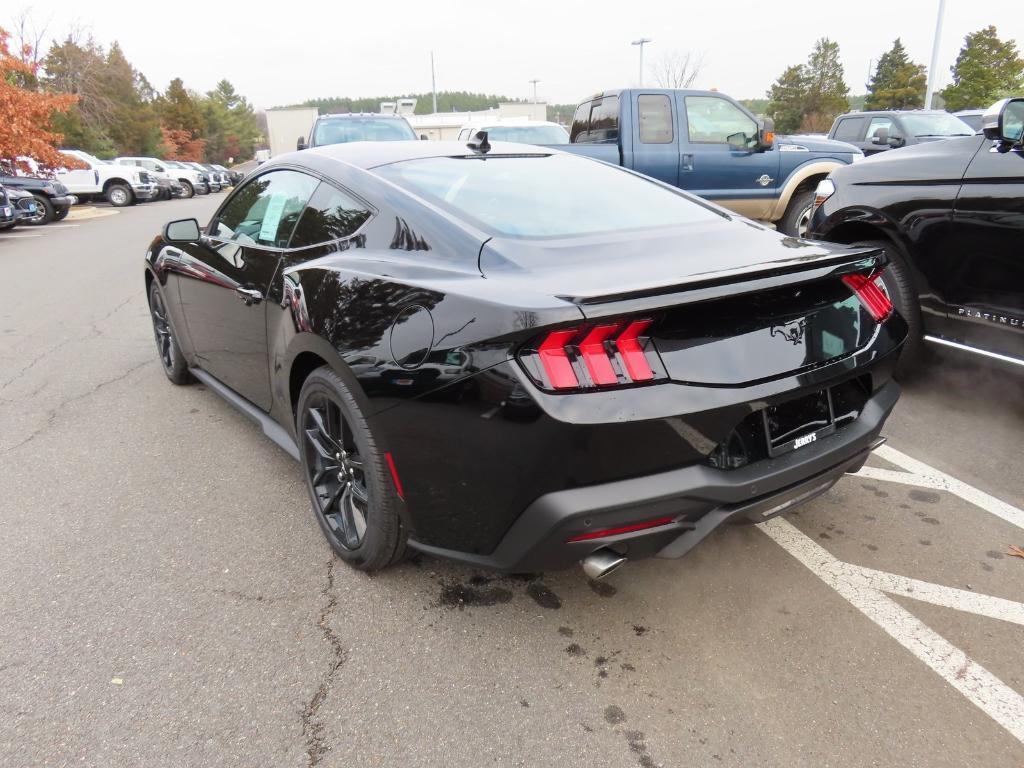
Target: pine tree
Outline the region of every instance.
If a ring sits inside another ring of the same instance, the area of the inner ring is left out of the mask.
[[[806,102],[800,129],[807,132],[828,131],[835,117],[849,109],[848,94],[849,90],[844,80],[844,71],[839,58],[839,45],[827,38],[820,38],[815,44],[804,70],[807,86]]]
[[[807,93],[807,82],[803,65],[794,65],[787,68],[771,87],[767,94],[769,102],[764,112],[774,120],[776,131],[781,134],[786,134],[798,131],[802,122]]]
[[[951,111],[969,108],[985,108],[1004,96],[1019,94],[1024,87],[1024,62],[1019,55],[1014,40],[1003,41],[999,38],[995,26],[989,26],[981,30],[968,34],[955,63],[952,67],[953,83],[941,92],[946,108]]]
[[[869,110],[900,109],[913,109],[923,107],[927,82],[925,66],[910,61],[900,38],[896,38],[891,49],[881,56],[871,82],[868,87],[869,93],[864,106]]]

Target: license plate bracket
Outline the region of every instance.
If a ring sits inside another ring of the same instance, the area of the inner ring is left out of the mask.
[[[835,428],[833,409],[830,390],[824,389],[776,405],[767,407],[762,411],[769,456],[774,457],[796,450],[834,432]]]

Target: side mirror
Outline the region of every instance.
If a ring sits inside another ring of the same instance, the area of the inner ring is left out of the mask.
[[[774,146],[775,132],[774,121],[770,118],[764,118],[760,123],[758,127],[758,132],[757,149],[762,152],[771,150]]]
[[[301,136],[297,139],[297,143],[296,147],[299,152],[308,148],[307,142],[305,137]]]
[[[887,144],[892,148],[897,148],[901,147],[905,144],[905,140],[902,136],[896,135],[890,135],[887,140]]]
[[[983,120],[983,131],[986,138],[1008,144],[1013,145],[1021,142],[1024,135],[1024,98],[1009,98],[1000,101],[992,105],[985,113]]]
[[[428,136],[425,134],[420,134],[419,139],[424,141],[428,140]]]
[[[889,144],[889,132],[888,128],[880,127],[874,133],[871,140],[872,144],[881,146]]]
[[[175,243],[185,243],[198,241],[201,237],[201,231],[197,220],[193,218],[191,219],[178,220],[167,223],[163,230],[163,237],[165,241]]]

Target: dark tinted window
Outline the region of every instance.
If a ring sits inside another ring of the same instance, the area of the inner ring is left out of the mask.
[[[658,144],[667,144],[673,142],[673,124],[670,98],[666,95],[642,95],[638,97],[639,125],[639,134],[641,143]]]
[[[372,215],[366,206],[329,184],[321,183],[314,193],[301,216],[290,241],[290,247],[295,248],[313,245],[343,238],[352,235]]]
[[[297,221],[318,183],[317,179],[300,172],[288,170],[279,170],[263,174],[243,184],[220,211],[210,230],[212,236],[245,244],[257,244],[285,248]]]
[[[863,120],[861,117],[842,118],[838,123],[833,139],[841,141],[854,142],[862,140],[860,131]]]
[[[586,140],[589,127],[589,123],[591,103],[587,102],[578,106],[575,112],[570,132],[570,142],[574,143],[578,141],[582,142]]]
[[[619,100],[616,95],[593,101],[592,105],[587,142],[594,143],[615,142],[618,138],[618,108]]]
[[[405,119],[365,117],[347,117],[345,118],[325,119],[317,121],[314,131],[312,145],[317,146],[363,141],[416,140],[416,135]]]

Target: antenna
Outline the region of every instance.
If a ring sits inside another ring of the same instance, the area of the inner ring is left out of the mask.
[[[486,154],[492,148],[488,140],[488,134],[486,130],[480,130],[467,142],[467,146],[475,152],[482,154]]]

